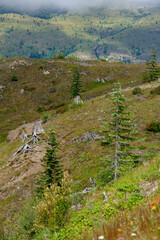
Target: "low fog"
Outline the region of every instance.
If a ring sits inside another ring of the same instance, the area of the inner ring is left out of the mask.
[[[91,7],[105,5],[109,7],[124,7],[143,6],[150,7],[148,6],[158,5],[158,0],[110,0],[57,0],[8,0],[0,0],[0,5],[1,5],[18,8],[23,9],[31,9],[35,10],[43,7],[45,8],[52,7],[56,7],[58,8],[71,10],[72,9],[82,9],[87,7]]]

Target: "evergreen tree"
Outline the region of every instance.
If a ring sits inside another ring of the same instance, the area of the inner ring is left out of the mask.
[[[106,139],[103,142],[103,144],[110,144],[114,146],[114,179],[116,180],[118,176],[119,170],[120,165],[126,163],[135,161],[138,158],[130,151],[134,148],[131,147],[131,141],[135,140],[134,135],[136,132],[134,129],[136,125],[132,123],[134,122],[131,118],[132,111],[129,111],[130,106],[127,104],[128,100],[124,95],[122,92],[121,85],[120,83],[116,83],[112,93],[110,93],[112,97],[111,100],[113,104],[113,108],[109,111],[111,111],[111,119],[106,118],[101,120],[105,123],[102,127],[102,132],[105,132],[107,135]],[[109,112],[107,111],[103,111],[105,114]]]
[[[156,81],[154,80],[158,79],[160,71],[160,69],[157,62],[157,54],[155,46],[153,45],[151,52],[151,54],[149,58],[149,61],[146,63],[148,71],[149,71],[149,80],[152,81]]]
[[[44,186],[49,187],[50,187],[51,184],[55,183],[59,186],[61,185],[61,181],[63,176],[62,168],[60,164],[59,159],[57,156],[57,152],[58,142],[56,138],[55,134],[52,130],[49,135],[49,139],[48,143],[50,147],[48,147],[47,146],[45,155],[41,161],[44,168],[44,172],[42,172],[40,182],[41,187],[43,188]]]
[[[71,90],[71,96],[74,97],[79,96],[80,94],[80,93],[82,86],[80,78],[80,74],[77,67],[75,67],[74,70],[72,79]]]

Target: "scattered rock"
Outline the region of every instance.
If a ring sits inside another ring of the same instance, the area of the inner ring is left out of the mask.
[[[104,78],[106,82],[107,81],[113,81],[114,79],[114,77],[113,76],[109,76]]]
[[[55,93],[57,91],[53,88],[50,88],[49,91],[49,93]]]
[[[24,93],[24,89],[21,89],[20,92],[22,95]]]
[[[97,78],[95,81],[95,82],[100,83],[101,82],[100,78]]]
[[[79,104],[83,104],[83,102],[81,98],[79,97],[81,96],[77,96],[75,97],[73,102],[75,102],[73,103],[78,105]]]
[[[51,73],[48,71],[43,72],[44,75],[49,75]]]
[[[89,181],[92,186],[95,186],[96,182],[92,177],[90,177]]]
[[[74,211],[77,210],[81,210],[83,207],[84,206],[79,203],[78,205],[74,205],[70,208]]]
[[[79,74],[86,76],[87,74],[88,73],[84,71]]]
[[[0,91],[2,91],[5,87],[1,85],[0,87]]]
[[[0,100],[4,98],[1,94],[0,96]]]
[[[100,83],[105,83],[105,82],[114,80],[114,77],[110,76],[103,78],[97,78],[95,81],[95,82]]]
[[[160,172],[160,167],[158,172],[159,174]]]
[[[97,140],[104,140],[105,138],[105,136],[100,136],[98,133],[94,132],[87,132],[83,134],[82,137],[78,137],[75,139],[74,140],[74,141],[80,143],[78,142],[83,142]]]
[[[108,201],[108,199],[105,192],[103,192],[103,201]]]
[[[158,82],[160,82],[160,78],[158,78]]]

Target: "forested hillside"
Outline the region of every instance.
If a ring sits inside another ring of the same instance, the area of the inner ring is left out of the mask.
[[[66,11],[43,10],[38,12],[19,12],[17,10],[0,7],[0,22],[1,26],[0,39],[0,51],[1,57],[6,58],[18,56],[23,56],[31,58],[49,58],[61,53],[65,56],[73,56],[82,59],[107,59],[110,61],[115,61],[131,62],[146,61],[153,44],[156,46],[158,53],[160,53],[159,43],[160,33],[160,8],[135,8],[132,10],[129,9],[115,10],[107,8],[91,8],[82,12]]]

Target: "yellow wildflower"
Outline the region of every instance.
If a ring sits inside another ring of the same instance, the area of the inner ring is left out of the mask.
[[[116,230],[119,232],[121,232],[121,229]]]
[[[160,226],[156,228],[158,229],[159,230],[160,230]]]
[[[155,210],[156,208],[156,206],[152,206],[152,210]]]

